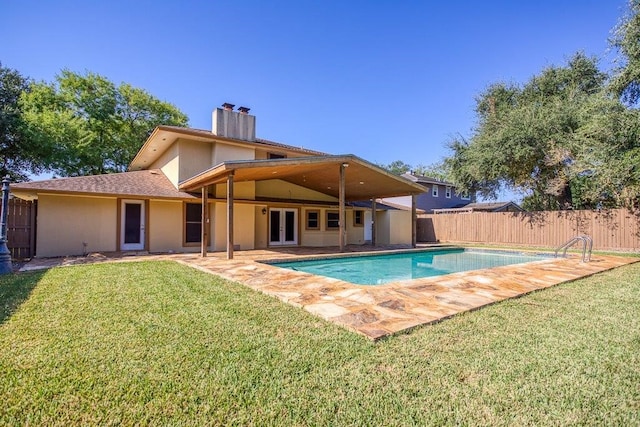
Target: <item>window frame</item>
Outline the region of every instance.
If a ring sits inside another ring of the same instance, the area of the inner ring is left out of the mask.
[[[327,210],[325,213],[325,230],[339,230],[340,226],[339,221],[339,211],[335,210]],[[333,214],[337,215],[337,218],[332,220],[329,219],[329,215],[335,215]],[[337,226],[330,226],[330,222],[337,222]]]
[[[353,210],[353,226],[356,227],[364,227],[364,210],[358,209],[357,210]],[[357,215],[355,214],[360,214],[360,220],[358,223],[357,219]]]
[[[432,197],[439,197],[438,195],[439,191],[438,186],[437,184],[433,184],[431,193]]]
[[[305,210],[305,230],[320,230],[321,228],[321,211],[318,209],[307,209],[309,210]],[[312,214],[310,213],[314,213],[318,216],[316,217],[317,225],[314,227],[310,227],[309,224],[309,214]]]
[[[446,186],[445,191],[445,197],[449,199],[452,197],[452,187],[450,186]]]
[[[202,242],[201,240],[202,238],[202,203],[190,202],[183,202],[183,216],[182,227],[183,241],[182,243],[184,247],[200,246]],[[187,241],[187,224],[200,224],[200,230],[199,237],[198,241]],[[199,217],[199,221],[187,221],[187,206],[190,205],[198,206],[200,214]]]

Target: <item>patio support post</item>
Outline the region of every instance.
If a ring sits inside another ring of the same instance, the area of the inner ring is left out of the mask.
[[[206,258],[207,254],[207,249],[209,229],[208,201],[208,189],[205,185],[202,190],[202,207],[201,230],[201,256]]]
[[[411,197],[412,202],[411,205],[411,222],[412,228],[411,232],[412,240],[412,247],[416,249],[417,243],[417,215],[416,211],[417,195],[413,194]]]
[[[348,167],[348,163],[343,163],[340,165],[339,184],[339,248],[340,252],[344,252],[345,246],[346,218],[345,205],[345,168]]]
[[[372,246],[376,246],[376,198],[372,198],[371,200],[372,218],[371,229],[372,227],[371,234],[371,240]]]
[[[227,259],[233,259],[234,244],[233,231],[233,213],[234,197],[233,193],[234,175],[232,171],[227,178]]]

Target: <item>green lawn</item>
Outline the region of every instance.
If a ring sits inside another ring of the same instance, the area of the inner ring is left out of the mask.
[[[489,425],[638,425],[640,421],[640,265],[636,264],[484,308],[374,344],[361,337],[295,308],[236,284],[168,261],[80,266],[0,278],[0,425],[146,424],[197,425],[431,425],[438,424]]]

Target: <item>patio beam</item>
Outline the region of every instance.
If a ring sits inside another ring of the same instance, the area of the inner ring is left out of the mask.
[[[233,226],[233,216],[234,194],[234,175],[233,170],[227,177],[227,259],[233,259],[234,253],[233,254],[234,249]]]
[[[348,163],[341,163],[340,167],[339,178],[339,248],[340,252],[344,252],[345,246],[346,218],[345,205],[345,168],[348,167]]]
[[[201,190],[202,213],[201,216],[201,257],[207,257],[207,250],[208,237],[209,229],[208,231],[209,224],[208,217],[208,190],[207,186],[203,186]]]
[[[412,228],[411,230],[412,242],[412,246],[414,249],[417,245],[417,215],[416,211],[417,199],[417,195],[413,194],[411,197],[411,223]]]

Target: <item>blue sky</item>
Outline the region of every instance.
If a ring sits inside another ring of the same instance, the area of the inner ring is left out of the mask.
[[[0,62],[34,79],[51,81],[63,67],[77,72],[92,71],[103,75],[117,83],[127,82],[177,106],[189,116],[192,128],[210,129],[212,109],[226,102],[250,107],[257,118],[258,137],[336,154],[354,154],[380,164],[399,159],[413,165],[435,163],[448,154],[445,143],[458,134],[469,137],[474,125],[474,98],[490,84],[499,81],[522,83],[549,65],[560,65],[577,50],[602,58],[602,67],[609,68],[613,54],[607,52],[610,32],[625,11],[626,0],[450,1],[213,1],[65,1],[0,0]]]

